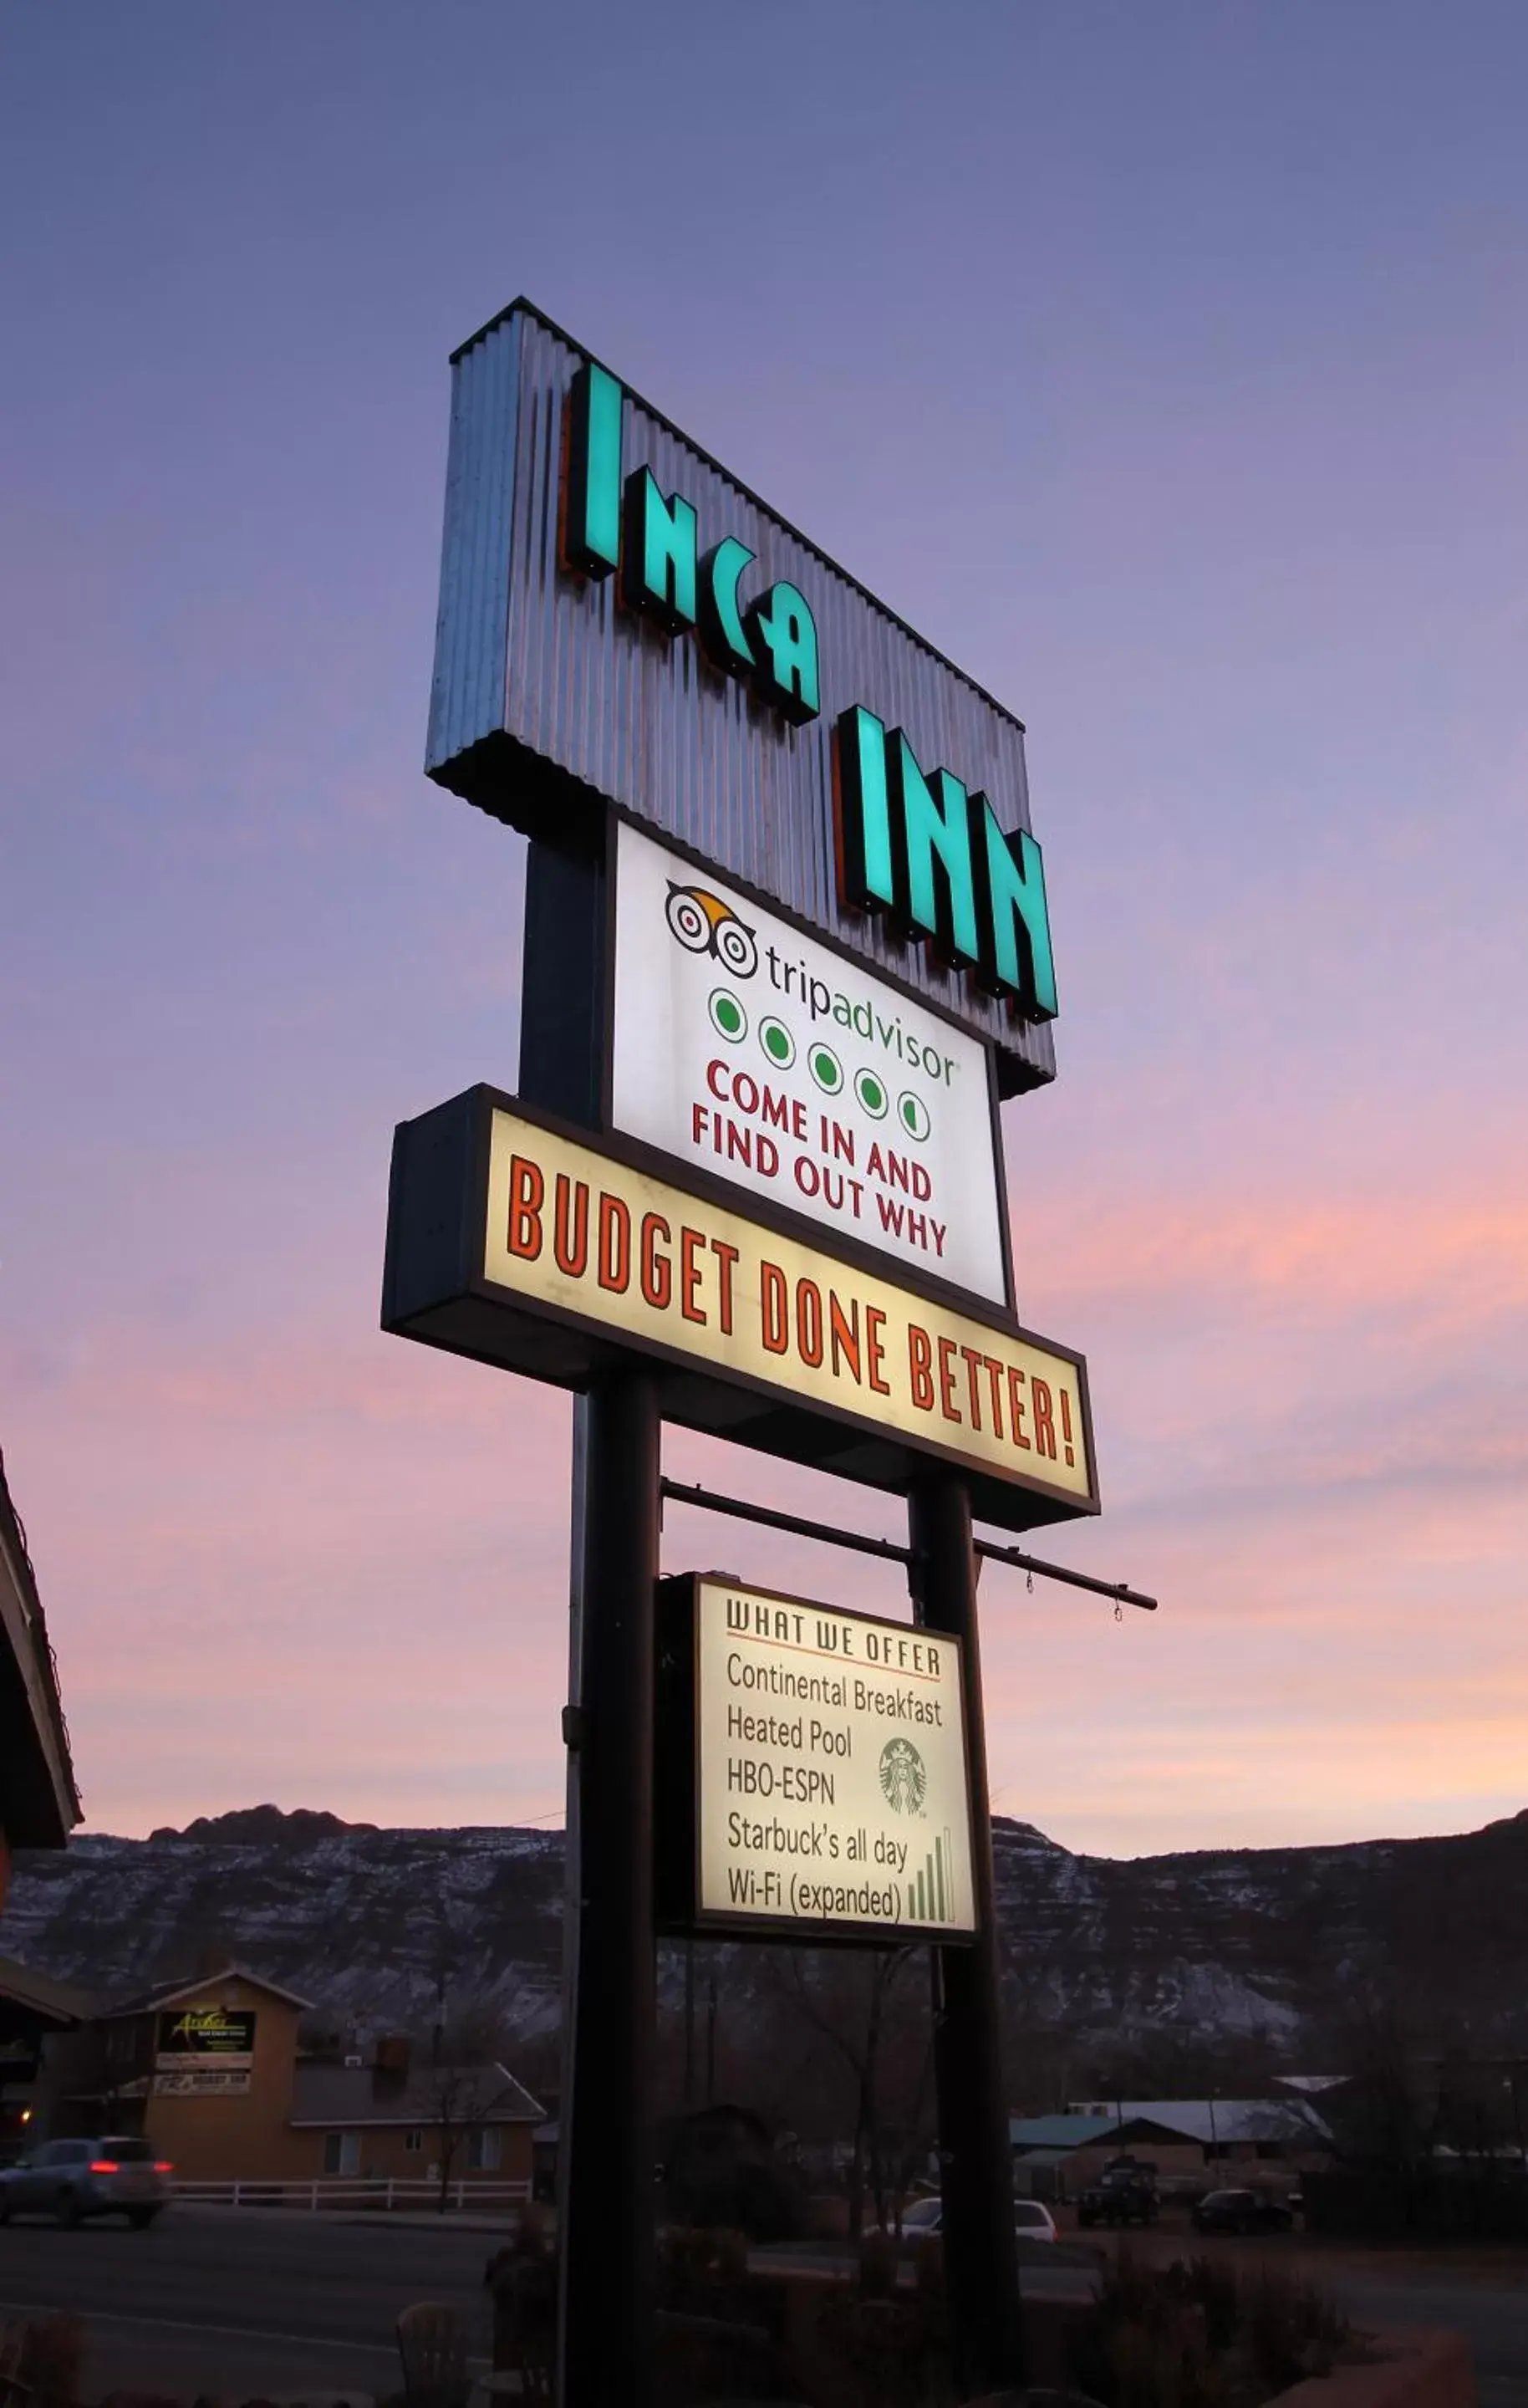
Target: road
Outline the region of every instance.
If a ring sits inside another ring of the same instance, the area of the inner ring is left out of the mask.
[[[1465,2280],[1438,2273],[1421,2274],[1414,2265],[1379,2280],[1369,2270],[1358,2277],[1337,2273],[1327,2282],[1356,2326],[1433,2327],[1464,2331],[1472,2348],[1482,2408],[1528,2408],[1528,2265],[1514,2276]]]
[[[47,2225],[13,2223],[0,2228],[0,2317],[59,2309],[83,2317],[87,2329],[86,2398],[116,2388],[169,2392],[189,2400],[201,2391],[235,2401],[282,2394],[380,2395],[401,2386],[393,2324],[402,2307],[427,2299],[452,2303],[464,2317],[471,2351],[488,2360],[491,2328],[482,2269],[499,2241],[491,2231],[394,2227],[378,2215],[351,2222],[277,2210],[201,2210],[174,2205],[148,2233],[110,2224],[61,2232]]]
[[[235,2403],[255,2397],[374,2397],[399,2388],[393,2322],[402,2307],[425,2298],[450,2302],[464,2315],[472,2353],[486,2363],[491,2324],[481,2272],[499,2237],[494,2232],[274,2211],[175,2208],[146,2234],[109,2225],[68,2232],[28,2223],[0,2227],[0,2317],[57,2310],[81,2316],[87,2330],[86,2398],[116,2388],[220,2397]],[[1459,2267],[1410,2258],[1388,2265],[1371,2255],[1354,2262],[1303,2263],[1363,2326],[1432,2325],[1464,2330],[1475,2353],[1484,2408],[1528,2408],[1528,2282],[1521,2263]],[[1082,2277],[1059,2264],[1054,2275],[1025,2266],[1025,2288],[1074,2290]]]

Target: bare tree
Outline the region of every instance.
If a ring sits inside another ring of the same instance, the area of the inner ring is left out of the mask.
[[[792,1950],[780,1960],[773,1985],[777,1995],[834,2053],[850,2080],[852,2102],[852,2131],[849,2186],[850,2235],[856,2240],[863,2234],[867,2182],[878,2222],[886,2223],[893,2168],[900,2184],[908,2179],[908,2133],[921,2126],[928,2097],[931,2038],[926,2036],[915,2079],[900,2086],[912,2091],[915,2112],[899,2119],[898,2145],[893,2143],[885,2110],[887,2040],[893,2026],[893,2007],[910,1964],[925,1957],[921,1947],[835,1954]]]
[[[438,2213],[446,2212],[462,2151],[475,2130],[493,2130],[496,2114],[520,2096],[520,2087],[499,2064],[438,2063],[430,2070],[422,2094],[421,2112],[433,2142],[437,2189],[436,2205]]]

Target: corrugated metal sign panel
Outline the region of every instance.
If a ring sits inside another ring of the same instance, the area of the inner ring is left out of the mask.
[[[615,580],[570,575],[558,559],[559,484],[564,396],[586,354],[521,300],[456,355],[440,606],[426,770],[445,786],[541,838],[579,839],[579,803],[569,778],[693,851],[996,1043],[1004,1093],[1054,1077],[1050,1030],[1023,1023],[918,946],[896,943],[877,920],[840,910],[834,861],[831,734],[838,713],[857,704],[906,733],[922,765],[948,767],[970,789],[985,789],[1006,831],[1029,825],[1022,724],[627,389],[622,470],[649,465],[664,494],[679,491],[696,507],[702,548],[732,535],[757,554],[748,591],[788,579],[807,596],[817,624],[821,687],[821,715],[794,726],[736,680],[713,669],[692,637],[670,637],[620,606]]]

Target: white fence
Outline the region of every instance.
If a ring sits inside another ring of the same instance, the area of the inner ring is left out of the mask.
[[[306,2181],[286,2179],[221,2182],[177,2182],[172,2186],[175,2198],[195,2204],[236,2206],[264,2205],[309,2210],[436,2210],[441,2206],[442,2185],[427,2179],[374,2179],[328,2177]],[[468,2178],[453,2180],[444,2187],[447,2211],[475,2208],[502,2208],[530,2200],[530,2180],[498,2181]]]

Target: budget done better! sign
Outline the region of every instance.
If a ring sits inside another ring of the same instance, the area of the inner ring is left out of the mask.
[[[629,824],[617,828],[612,1096],[613,1125],[692,1166],[802,1213],[823,1229],[870,1246],[898,1264],[935,1276],[1001,1307],[1008,1294],[1002,1216],[1002,1176],[985,1048],[960,1028],[755,905],[713,874],[704,875]]]
[[[593,1150],[507,1109],[491,1108],[482,1236],[481,1275],[493,1289],[624,1337],[637,1348],[672,1354],[812,1408],[862,1417],[962,1458],[974,1469],[1032,1480],[1086,1506],[1092,1484],[1079,1363],[1037,1340],[999,1329]]]

